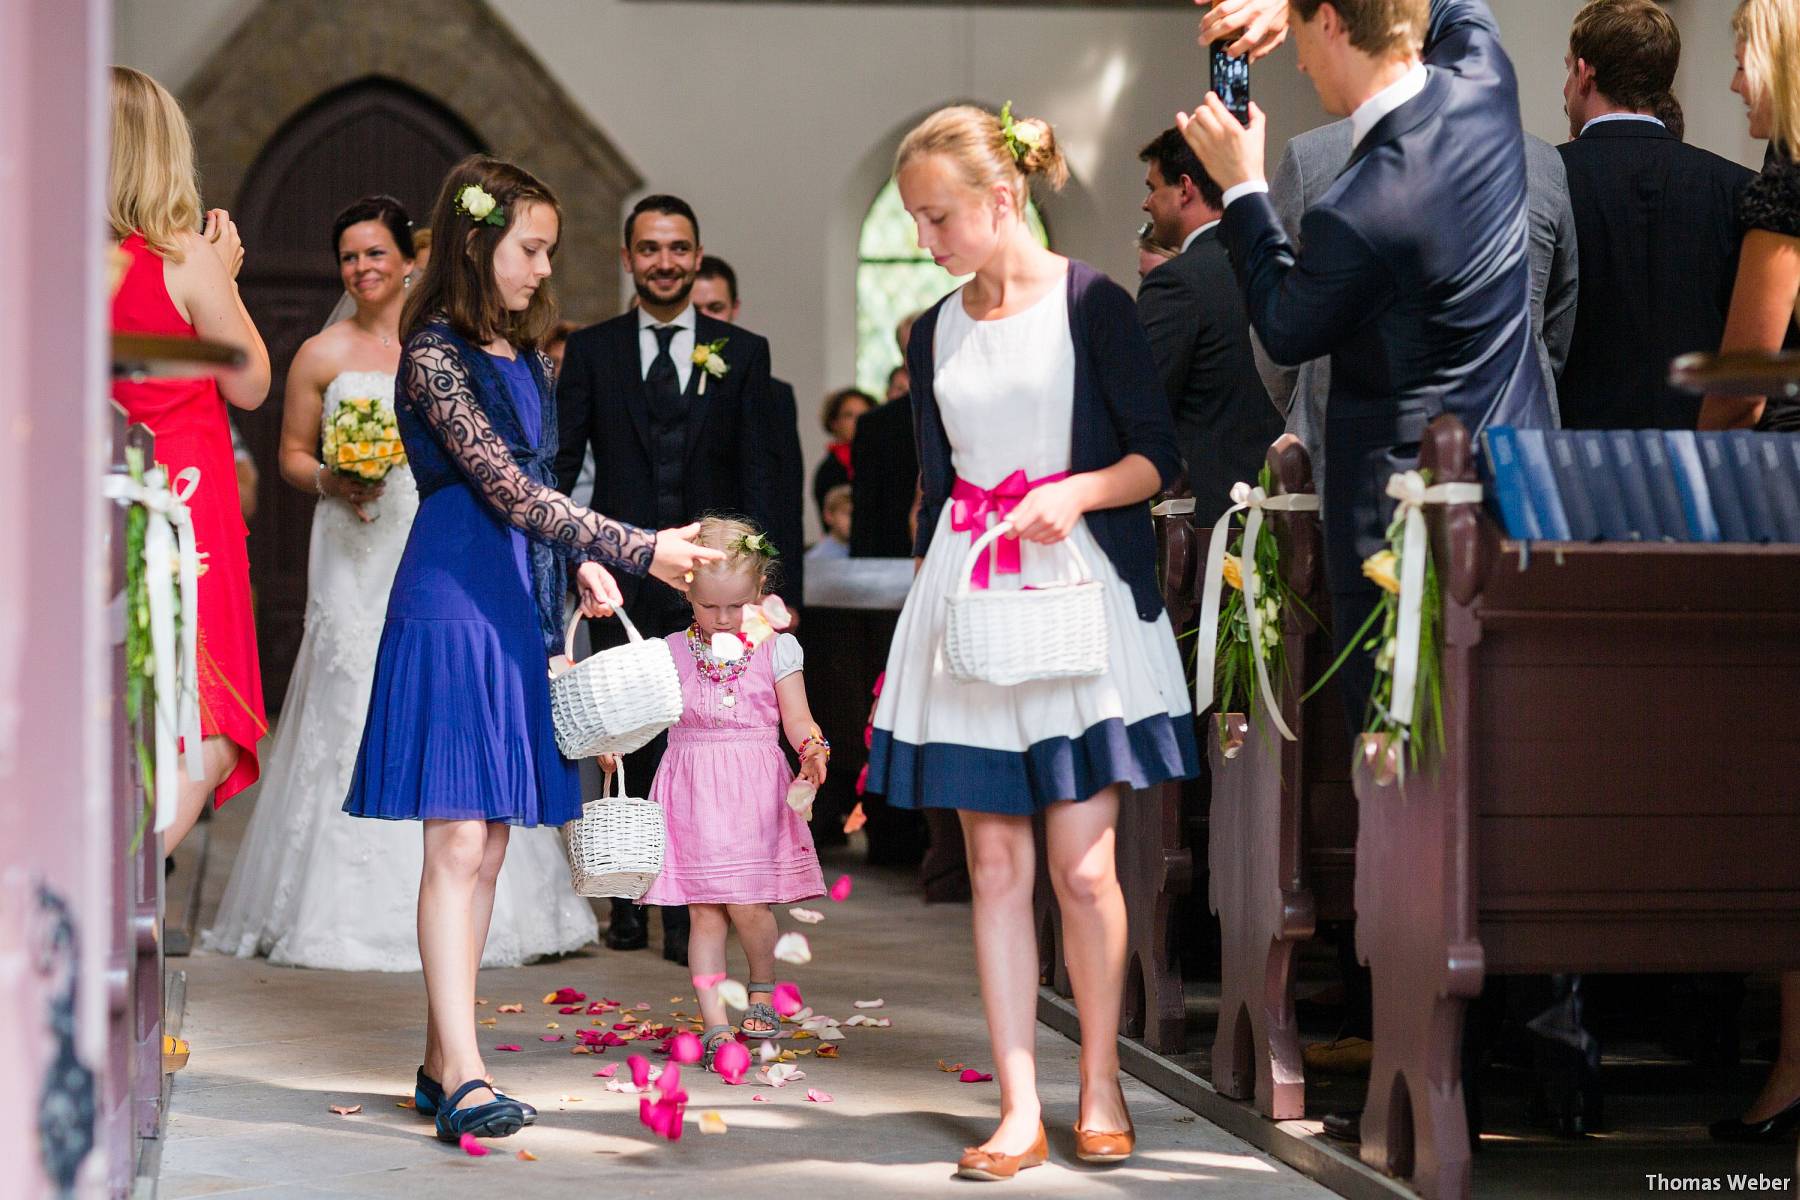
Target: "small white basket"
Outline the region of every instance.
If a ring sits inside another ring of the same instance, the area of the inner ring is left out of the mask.
[[[582,816],[561,828],[573,890],[580,896],[593,898],[612,897],[638,900],[647,892],[662,869],[666,834],[664,815],[659,805],[646,799],[628,797],[624,782],[624,766],[622,758],[615,772],[609,775],[599,798],[584,804]],[[616,780],[617,794],[611,794]]]
[[[680,719],[683,709],[682,685],[672,656],[664,639],[644,639],[621,608],[614,611],[626,630],[629,643],[597,653],[578,663],[574,662],[574,637],[581,613],[572,614],[565,634],[565,660],[569,665],[553,672],[550,687],[554,731],[561,752],[569,759],[627,753],[640,748]]]
[[[973,589],[971,577],[982,555],[995,540],[1012,532],[1011,522],[1001,522],[988,529],[970,548],[956,589],[949,598],[945,650],[951,675],[957,680],[1006,686],[1036,680],[1097,676],[1107,670],[1109,645],[1104,605],[1104,585],[1091,577],[1085,558],[1072,541],[1064,540],[1075,572],[1068,581],[1025,589]]]

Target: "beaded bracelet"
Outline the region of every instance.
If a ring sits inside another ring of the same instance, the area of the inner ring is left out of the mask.
[[[825,762],[829,762],[831,754],[831,744],[821,733],[814,733],[803,739],[797,750],[798,755],[804,759],[810,748],[816,745],[823,749]]]

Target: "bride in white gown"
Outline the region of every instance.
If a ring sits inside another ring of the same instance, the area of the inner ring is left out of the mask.
[[[203,936],[206,949],[288,965],[349,970],[419,971],[416,911],[423,845],[416,825],[356,819],[340,811],[355,763],[389,591],[419,500],[410,470],[398,467],[380,486],[364,487],[323,469],[317,458],[321,426],[347,397],[377,397],[391,404],[400,349],[396,331],[412,252],[409,224],[397,201],[377,196],[354,203],[335,223],[339,268],[356,312],[305,342],[288,370],[281,455],[282,477],[299,488],[320,493],[311,533],[305,630],[256,798],[256,805],[214,926]],[[510,966],[579,948],[596,938],[597,922],[589,904],[575,895],[554,829],[515,829],[497,888],[482,966]]]

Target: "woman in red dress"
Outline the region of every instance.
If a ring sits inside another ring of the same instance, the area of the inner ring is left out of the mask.
[[[131,422],[145,424],[155,435],[154,455],[172,478],[187,467],[199,468],[200,480],[188,501],[204,569],[198,585],[199,697],[205,776],[193,780],[183,769],[178,816],[164,835],[165,852],[173,849],[194,825],[209,794],[220,804],[256,781],[259,771],[256,745],[266,730],[246,553],[247,530],[241,516],[226,404],[250,411],[262,405],[270,384],[269,357],[234,283],[244,255],[236,228],[222,209],[201,213],[190,130],[177,102],[160,84],[138,71],[117,67],[112,70],[112,136],[108,219],[129,261],[112,302],[114,331],[195,336],[241,346],[249,359],[245,368],[220,378],[163,379],[114,383],[113,395]]]

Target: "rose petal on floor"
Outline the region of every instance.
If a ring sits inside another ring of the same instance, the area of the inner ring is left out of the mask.
[[[618,1068],[618,1064],[609,1064],[593,1073],[595,1077],[608,1078],[612,1078],[616,1073]]]
[[[812,955],[808,941],[804,934],[791,931],[780,936],[772,953],[777,960],[795,965],[804,965],[812,962]]]
[[[965,1065],[961,1063],[947,1064],[942,1058],[937,1061],[937,1067],[940,1071],[948,1073],[956,1073],[961,1071]]]
[[[831,899],[835,902],[841,903],[847,900],[851,894],[853,886],[851,877],[847,874],[841,876],[832,885],[829,894]]]
[[[361,1113],[363,1107],[360,1103],[356,1105],[346,1106],[333,1105],[329,1106],[331,1112],[340,1116],[346,1116],[355,1115]]]
[[[722,1134],[727,1132],[728,1127],[722,1116],[716,1111],[709,1110],[702,1113],[698,1122],[699,1131],[703,1134]]]
[[[853,1007],[860,1009],[878,1009],[884,1006],[885,1000],[878,998],[871,1000],[857,1000],[853,1002]]]
[[[495,1050],[499,1052],[522,1052],[522,1046],[514,1044],[503,1044],[495,1046]]]
[[[818,1047],[815,1053],[817,1057],[824,1058],[839,1058],[839,1047],[834,1044],[826,1043]]]
[[[990,1073],[984,1073],[971,1068],[962,1070],[959,1076],[959,1081],[963,1083],[982,1083],[991,1081],[993,1077]]]
[[[517,1152],[516,1157],[519,1161],[530,1162],[538,1161],[538,1156],[526,1149],[522,1149]]]
[[[833,1098],[830,1094],[817,1089],[808,1089],[806,1093],[806,1100],[817,1103],[829,1103],[833,1102]]]
[[[540,1042],[553,1043],[564,1041],[564,1035],[558,1034],[548,1034],[540,1036]]]
[[[822,1027],[818,1032],[818,1037],[825,1042],[836,1042],[845,1040],[845,1036],[840,1029],[834,1026]]]

